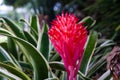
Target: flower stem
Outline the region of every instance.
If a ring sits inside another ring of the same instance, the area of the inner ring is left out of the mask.
[[[69,70],[68,68],[69,71],[67,71],[67,80],[76,80],[76,78],[75,71],[73,66],[69,66]]]

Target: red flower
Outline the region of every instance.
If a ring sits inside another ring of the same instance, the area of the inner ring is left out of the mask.
[[[67,14],[69,13],[63,14],[63,12],[61,16],[59,16],[58,14],[57,19],[52,21],[52,27],[48,32],[49,37],[52,43],[56,50],[62,58],[63,61],[67,72],[67,80],[75,80],[76,78],[76,76],[78,72],[82,58],[84,49],[84,46],[86,42],[87,38],[87,31],[85,27],[84,29],[83,23],[76,23],[78,22],[78,18],[76,17],[72,14]]]

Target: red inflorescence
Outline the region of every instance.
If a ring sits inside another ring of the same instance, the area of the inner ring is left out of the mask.
[[[48,35],[54,47],[59,54],[61,56],[65,66],[67,73],[67,80],[76,80],[76,76],[78,72],[82,58],[84,49],[84,46],[86,42],[87,38],[87,31],[85,27],[84,28],[83,23],[77,23],[79,19],[72,14],[65,13],[67,14],[62,13],[61,17],[59,14],[57,17],[57,19],[52,21],[52,28],[48,31]]]

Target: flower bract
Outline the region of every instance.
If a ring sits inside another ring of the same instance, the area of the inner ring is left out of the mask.
[[[85,27],[84,28],[83,23],[78,23],[78,19],[79,20],[75,15],[67,13],[66,14],[62,13],[62,15],[57,15],[57,16],[56,20],[53,20],[51,24],[52,27],[51,28],[48,32],[49,37],[54,47],[61,57],[64,63],[65,69],[66,67],[67,75],[67,80],[76,80],[76,76],[80,67],[80,65],[82,58],[84,50],[84,48],[87,38],[87,31]]]

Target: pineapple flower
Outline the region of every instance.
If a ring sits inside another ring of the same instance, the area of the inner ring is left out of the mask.
[[[84,28],[83,23],[77,23],[79,19],[74,15],[73,14],[65,13],[67,14],[62,13],[61,17],[60,15],[55,16],[57,17],[57,19],[52,21],[51,29],[48,31],[48,35],[54,47],[61,57],[64,63],[65,68],[67,73],[67,80],[76,80],[76,76],[80,67],[80,65],[84,51],[84,47],[87,40],[87,31],[85,27]]]

